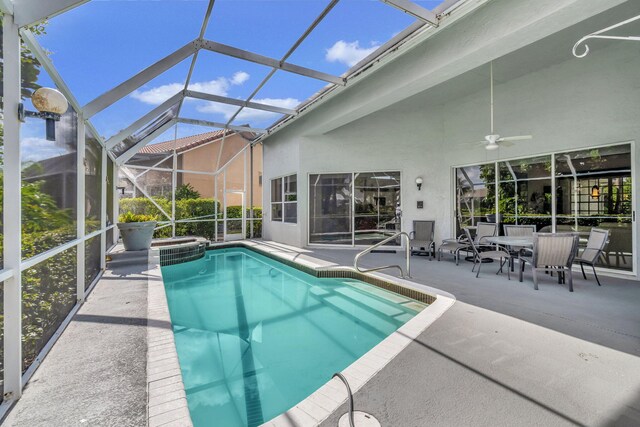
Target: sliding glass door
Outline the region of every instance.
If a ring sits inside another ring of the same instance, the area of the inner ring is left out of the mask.
[[[312,174],[309,178],[309,244],[369,245],[379,242],[400,230],[400,219],[395,212],[400,206],[400,172],[357,172],[355,173],[325,174]],[[395,245],[396,241],[388,244]]]
[[[633,267],[632,151],[630,143],[583,150],[553,153],[548,155],[460,167],[455,169],[456,184],[455,193],[455,224],[458,235],[465,226],[475,225],[479,221],[496,222],[500,224],[534,224],[538,232],[571,231],[581,233],[581,245],[585,245],[591,227],[597,227],[609,230],[609,240],[599,266],[630,271]]]
[[[538,231],[551,231],[553,222],[552,215],[552,202],[551,155],[508,161],[498,163],[499,176],[500,176],[498,196],[499,201],[498,208],[501,224],[515,224],[536,225]]]
[[[309,181],[310,185],[309,198],[309,243],[324,243],[331,244],[352,245],[353,239],[352,188],[353,174],[347,173],[345,174],[332,174],[310,175]]]
[[[631,146],[627,144],[558,154],[555,157],[556,181],[557,231],[575,230],[585,235],[593,227],[609,230],[609,242],[605,250],[605,256],[600,259],[601,266],[630,271],[633,267],[632,192],[631,161]]]
[[[495,192],[495,163],[478,165],[456,168],[456,226],[457,234],[460,234],[463,228],[469,226],[473,226],[478,222],[490,220],[496,215]]]

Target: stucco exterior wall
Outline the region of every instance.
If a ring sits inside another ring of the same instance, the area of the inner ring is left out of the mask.
[[[245,160],[242,154],[234,159],[233,155],[247,146],[247,141],[236,134],[226,139],[222,155],[220,155],[221,143],[218,141],[186,152],[180,155],[179,168],[185,170],[208,172],[215,172],[220,157],[220,167],[228,163],[226,171],[229,188],[241,190],[244,186],[245,176]],[[215,197],[215,177],[200,174],[188,173],[178,174],[178,184],[190,183],[203,197],[211,198]],[[254,146],[254,169],[253,206],[262,206],[262,198],[263,194],[260,179],[262,172],[262,145]],[[250,189],[249,183],[250,175],[250,159],[248,150],[246,156],[246,186],[247,190],[245,206],[249,206],[250,197],[249,193]],[[227,194],[227,205],[240,205],[242,201],[242,196],[235,194]],[[222,198],[222,189],[219,189],[219,194]]]
[[[470,142],[479,141],[489,132],[488,83],[483,87],[473,83],[475,76],[483,70],[474,69],[458,77],[447,86],[424,91],[323,134],[316,132],[340,117],[331,117],[331,111],[321,106],[317,115],[314,111],[265,140],[264,154],[265,183],[272,178],[291,173],[298,173],[298,224],[293,225],[264,221],[264,238],[303,247],[307,245],[308,191],[308,174],[323,172],[379,171],[402,171],[403,229],[408,230],[413,219],[436,219],[436,241],[452,236],[453,230],[453,197],[452,167],[614,143],[640,140],[640,86],[636,75],[640,65],[640,45],[628,43],[614,43],[593,51],[585,60],[571,57],[571,47],[576,39],[566,40],[566,59],[554,58],[548,66],[538,65],[530,72],[518,72],[516,77],[496,82],[496,124],[501,135],[532,134],[534,139],[492,152]],[[358,95],[346,93],[331,100],[336,115],[360,108],[362,100]],[[386,73],[369,77],[381,88],[395,77]],[[425,181],[421,191],[417,190],[414,179],[421,175]],[[640,192],[635,184],[634,204],[637,211]],[[635,258],[640,252],[639,240],[636,229]],[[638,184],[640,168],[635,167],[633,181]],[[640,165],[640,153],[635,147],[635,165]],[[420,210],[415,207],[418,200],[424,200],[425,208]],[[269,188],[265,184],[264,201],[269,201]],[[415,56],[415,62],[423,61],[423,57]],[[473,89],[465,92],[464,84]],[[380,97],[386,97],[380,88]],[[408,55],[403,61],[411,61]]]

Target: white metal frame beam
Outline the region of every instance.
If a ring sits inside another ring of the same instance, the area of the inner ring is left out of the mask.
[[[105,142],[105,146],[107,149],[111,149],[126,138],[133,134],[133,133],[144,125],[160,115],[178,102],[182,101],[184,96],[182,92],[179,92],[149,112],[144,115],[124,129],[120,131],[115,135],[111,137]]]
[[[90,0],[13,0],[13,11],[15,22],[19,27],[29,26],[53,17],[54,16],[65,12],[80,5]]]
[[[206,32],[210,18],[215,2],[215,0],[209,0],[206,12],[203,20],[198,38],[198,40],[202,40]],[[187,75],[183,89],[185,91],[187,90],[190,83],[199,53],[199,50],[194,53]],[[180,114],[184,102],[184,98],[180,103],[178,110],[178,115]]]
[[[414,17],[415,18],[434,26],[439,26],[439,19],[435,13],[423,7],[408,0],[380,0],[386,4],[402,11]]]
[[[21,101],[21,69],[20,65],[21,55],[20,39],[17,25],[12,15],[7,14],[3,16],[3,31],[2,38],[4,59],[3,82],[3,91],[4,113],[3,119],[4,131],[4,181],[3,215],[4,233],[4,268],[15,271],[13,277],[5,280],[3,285],[4,343],[4,401],[14,401],[21,397],[22,389],[22,276],[20,271],[21,263],[21,179],[20,122],[18,116],[18,107]]]
[[[196,119],[182,118],[178,118],[177,121],[179,123],[210,127],[233,130],[239,132],[250,132],[258,134],[263,134],[267,133],[267,129],[256,128],[244,126],[240,126],[230,125],[223,123]]]
[[[176,119],[172,119],[142,139],[126,151],[117,157],[116,162],[119,167],[125,163],[143,147],[148,143],[154,139],[159,136],[176,123]]]
[[[71,91],[49,59],[47,53],[38,42],[33,32],[28,29],[23,29],[19,31],[22,39],[29,50],[33,53],[59,89],[67,99],[76,112],[80,114],[81,106]]]
[[[195,53],[197,50],[196,41],[192,41],[127,80],[96,98],[83,107],[82,110],[85,118],[89,118],[108,107],[129,94],[138,88]]]
[[[167,218],[169,222],[173,222],[172,216],[165,211],[153,198],[148,192],[137,183],[135,177],[126,166],[124,167],[118,167],[114,173],[121,171],[124,176],[143,194],[143,196],[150,200],[153,205]],[[116,174],[114,177],[114,181],[118,179]]]
[[[321,12],[283,56],[280,61],[281,63],[287,60],[296,50],[302,43],[337,4],[339,0],[331,0],[330,2]],[[275,73],[278,69],[273,67],[270,72],[266,75],[260,83],[249,96],[246,101],[249,102],[254,98]],[[227,121],[227,125],[231,124],[240,113],[244,107],[240,107]]]
[[[345,82],[344,78],[339,77],[304,67],[282,61],[220,43],[208,40],[203,40],[198,42],[201,48],[207,50],[229,56],[289,72],[339,85],[344,86]]]
[[[28,29],[24,28],[19,31],[23,41],[27,47],[36,57],[53,81],[57,87],[65,96],[78,115],[82,116],[81,112],[82,108],[77,100],[50,60],[47,54],[37,40],[36,36]],[[100,145],[104,146],[104,140],[90,121],[84,118],[86,126],[97,140]],[[108,151],[108,155],[113,159],[113,155]]]
[[[187,97],[200,99],[210,101],[243,107],[272,112],[289,115],[293,115],[298,114],[296,110],[276,106],[237,99],[190,90],[185,90],[185,96]]]

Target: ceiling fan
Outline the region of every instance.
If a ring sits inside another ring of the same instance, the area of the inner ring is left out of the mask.
[[[503,137],[496,133],[494,129],[494,90],[493,67],[493,61],[490,64],[490,95],[491,93],[490,102],[491,126],[491,133],[485,137],[484,141],[474,142],[485,144],[485,148],[488,150],[493,150],[498,149],[500,145],[511,146],[513,141],[527,140],[532,139],[532,135],[524,135]]]

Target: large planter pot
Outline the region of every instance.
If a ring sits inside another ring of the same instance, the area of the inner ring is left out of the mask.
[[[126,251],[132,251],[147,250],[150,248],[156,223],[155,221],[150,221],[146,222],[119,223],[117,225],[121,234],[124,246]]]

